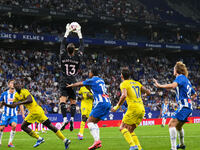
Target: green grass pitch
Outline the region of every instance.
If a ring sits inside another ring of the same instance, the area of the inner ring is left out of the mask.
[[[13,143],[15,146],[15,148],[7,148],[7,144],[9,137],[9,133],[4,133],[2,143],[0,150],[10,149],[17,150],[32,150],[30,149],[39,150],[64,150],[64,145],[62,141],[56,137],[54,133],[50,131],[46,133],[38,133],[45,138],[45,143],[41,144],[39,147],[35,148],[31,147],[35,144],[36,140],[30,137],[23,132],[17,132],[14,139]],[[163,129],[159,126],[141,126],[136,129],[136,133],[144,150],[170,150],[170,144],[168,128],[166,125]],[[118,128],[101,128],[100,133],[103,147],[98,150],[128,150],[129,146],[128,145],[119,131]],[[185,132],[185,142],[187,150],[200,150],[200,144],[199,146],[200,136],[200,124],[187,124],[184,126]],[[88,129],[85,129],[84,140],[80,141],[77,138],[78,129],[77,129],[72,132],[68,130],[63,131],[65,136],[71,139],[72,143],[71,142],[69,150],[87,150],[90,145],[93,144],[93,140],[90,134]]]

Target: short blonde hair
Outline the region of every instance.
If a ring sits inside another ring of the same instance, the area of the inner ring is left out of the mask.
[[[177,63],[176,61],[175,69],[178,74],[182,74],[186,76],[187,78],[188,76],[188,71],[186,66],[183,62],[179,61]]]

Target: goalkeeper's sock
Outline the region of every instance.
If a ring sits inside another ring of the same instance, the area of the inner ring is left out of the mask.
[[[58,137],[63,141],[65,142],[65,138],[66,139],[63,134],[62,134],[60,130],[59,129],[56,133],[57,137]]]
[[[74,119],[74,118],[76,111],[76,105],[75,104],[71,104],[70,108],[71,120],[72,121],[73,121],[72,118]]]
[[[79,133],[83,136],[86,122],[82,121],[81,122],[80,129]]]
[[[135,143],[132,138],[131,133],[125,128],[121,130],[121,132],[123,135],[126,141],[127,141],[130,146],[135,146]]]
[[[66,103],[62,102],[60,104],[61,108],[61,112],[64,119],[66,116],[67,111],[66,110]]]
[[[138,146],[139,150],[143,149],[142,148],[139,141],[137,136],[136,136],[135,132],[132,132],[131,135],[133,140],[137,146]]]

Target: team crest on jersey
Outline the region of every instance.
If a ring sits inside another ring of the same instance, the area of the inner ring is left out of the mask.
[[[9,98],[8,101],[9,102],[13,102],[13,99]]]

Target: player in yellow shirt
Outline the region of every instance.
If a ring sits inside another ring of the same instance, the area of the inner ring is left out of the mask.
[[[122,93],[119,101],[117,105],[111,109],[114,113],[122,105],[126,99],[128,107],[128,108],[126,113],[123,118],[122,122],[120,126],[120,130],[123,135],[125,139],[129,144],[130,145],[130,149],[128,150],[142,150],[142,148],[138,139],[134,131],[137,126],[139,125],[143,118],[145,113],[145,109],[143,103],[141,95],[141,93],[145,93],[145,95],[150,95],[150,90],[146,89],[141,83],[130,79],[130,74],[129,70],[125,68],[126,69],[123,69],[121,74],[121,78],[123,82],[121,83],[120,88]]]
[[[8,104],[4,103],[2,104],[8,107],[14,108],[19,105],[23,105],[28,109],[29,113],[22,123],[21,128],[23,130],[28,134],[34,138],[38,139],[37,140],[36,145],[35,143],[34,147],[40,146],[39,145],[44,142],[44,138],[40,137],[35,131],[31,130],[28,126],[33,123],[37,121],[40,123],[41,123],[47,127],[55,133],[65,144],[65,149],[67,149],[68,148],[71,141],[64,137],[60,130],[57,129],[50,121],[45,114],[43,110],[36,102],[34,98],[27,89],[24,89],[22,85],[19,81],[15,81],[14,84],[14,88],[16,89],[16,93],[12,104]]]
[[[81,87],[79,91],[79,96],[80,94],[82,98],[80,99],[82,99],[81,102],[81,108],[82,122],[81,120],[80,130],[78,134],[78,139],[81,140],[83,139],[83,136],[85,125],[86,122],[92,109],[93,103],[93,96],[91,92],[84,86],[82,87]]]

